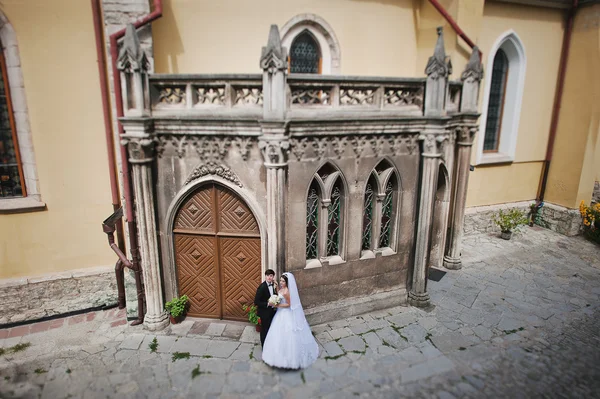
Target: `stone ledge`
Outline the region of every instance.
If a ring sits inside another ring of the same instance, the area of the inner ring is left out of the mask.
[[[47,209],[45,203],[35,198],[31,197],[25,197],[23,198],[16,198],[4,199],[0,200],[0,214],[13,213],[21,213],[28,212],[43,211]]]
[[[374,311],[402,305],[407,303],[407,291],[404,287],[390,291],[387,291],[374,294],[364,297],[347,298],[339,301],[330,302],[326,304],[307,309],[305,309],[306,320],[312,325],[322,324],[328,322]]]

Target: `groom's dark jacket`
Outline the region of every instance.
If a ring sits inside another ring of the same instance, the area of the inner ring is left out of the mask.
[[[270,321],[273,317],[275,313],[276,309],[268,306],[268,301],[271,295],[269,291],[268,283],[265,280],[258,288],[256,293],[254,302],[257,307],[257,313],[264,325],[270,325]],[[273,290],[274,294],[278,294],[274,285]]]

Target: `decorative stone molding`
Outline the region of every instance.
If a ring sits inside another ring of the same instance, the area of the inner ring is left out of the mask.
[[[475,82],[479,82],[483,79],[484,73],[483,65],[482,65],[480,57],[480,52],[478,47],[474,46],[469,60],[464,70],[461,75],[461,79],[463,82],[467,82],[471,83]]]
[[[286,139],[260,139],[258,145],[261,152],[265,161],[265,166],[270,167],[277,167],[286,165],[290,148],[290,142]]]
[[[471,146],[478,131],[478,127],[474,126],[460,126],[455,128],[456,144],[466,146]]]
[[[117,68],[118,70],[131,73],[139,71],[147,72],[149,70],[150,64],[149,60],[145,52],[142,48],[134,25],[130,23],[126,26],[126,31],[122,46],[117,59]]]
[[[202,160],[211,160],[216,161],[224,159],[231,145],[231,139],[224,137],[200,136],[202,137],[194,137],[191,139],[191,143]]]
[[[152,162],[154,158],[155,153],[154,148],[155,143],[153,139],[149,138],[142,139],[126,139],[122,140],[123,144],[127,145],[129,156],[129,161],[132,163],[145,163]]]
[[[186,180],[184,185],[186,185],[193,181],[208,175],[218,176],[222,178],[231,182],[241,188],[243,186],[241,182],[237,176],[231,169],[224,165],[220,165],[214,162],[208,162],[208,163],[197,166]]]
[[[254,141],[252,137],[238,137],[235,141],[243,160],[247,162],[249,154],[253,146]]]

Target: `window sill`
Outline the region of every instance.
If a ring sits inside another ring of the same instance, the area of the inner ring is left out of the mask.
[[[507,154],[501,153],[483,153],[477,165],[493,164],[506,163],[511,163],[514,161],[514,157]]]
[[[373,250],[362,250],[360,260],[373,259],[374,259],[378,257],[395,255],[396,253],[395,251],[388,247],[383,247],[385,248],[380,248]]]
[[[23,213],[30,212],[43,211],[47,209],[45,203],[37,200],[31,197],[23,197],[25,198],[20,198],[0,199],[0,214]]]
[[[371,250],[362,250],[360,260],[373,259],[377,258],[376,257],[375,253]]]
[[[334,256],[326,257],[318,259],[311,259],[306,261],[305,269],[310,269],[322,267],[322,266],[335,265],[346,263],[342,257],[338,255],[339,256]]]
[[[322,266],[321,262],[317,259],[311,259],[306,261],[306,264],[304,269],[310,269],[322,267]]]
[[[376,253],[381,254],[382,257],[396,255],[396,252],[392,249],[389,247],[383,247],[385,248],[380,248],[376,250]]]

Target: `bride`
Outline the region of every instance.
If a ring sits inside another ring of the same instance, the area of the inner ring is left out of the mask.
[[[265,363],[273,367],[291,369],[305,368],[315,362],[319,354],[319,349],[306,320],[299,296],[295,279],[292,273],[283,273],[280,281],[279,294],[280,302],[277,306],[277,310],[273,319],[264,343],[262,358]]]

